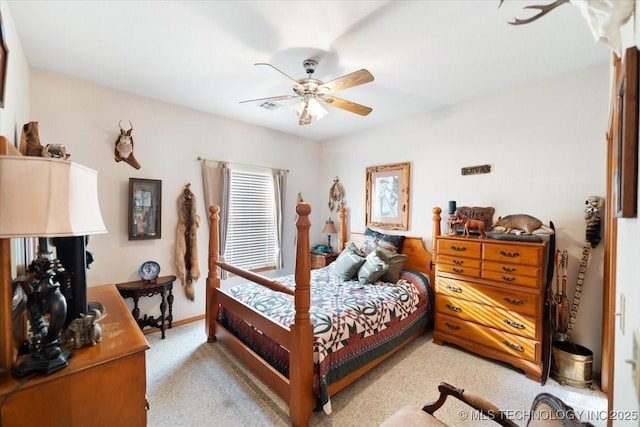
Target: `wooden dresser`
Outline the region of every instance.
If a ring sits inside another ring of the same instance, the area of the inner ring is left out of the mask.
[[[432,340],[438,344],[449,342],[486,357],[503,361],[523,370],[528,378],[544,383],[546,378],[543,374],[547,362],[543,356],[544,320],[544,283],[546,275],[547,244],[496,240],[485,238],[468,238],[449,236],[435,237],[436,269],[435,325]]]
[[[67,367],[48,376],[37,376],[24,382],[18,381],[7,375],[0,377],[1,424],[7,426],[125,426],[146,426],[146,378],[145,351],[150,347],[114,285],[105,285],[88,288],[88,300],[102,302],[107,315],[101,322],[103,333],[103,341],[95,346],[76,349]]]

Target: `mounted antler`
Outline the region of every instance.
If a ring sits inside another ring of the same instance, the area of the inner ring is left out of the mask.
[[[526,9],[538,9],[540,12],[533,16],[527,19],[522,19],[514,18],[514,22],[508,22],[509,24],[514,25],[520,25],[530,23],[536,20],[545,15],[562,4],[569,3],[570,0],[557,0],[547,5],[532,5],[523,7]],[[499,8],[505,0],[500,0]]]
[[[130,127],[127,131],[121,125],[121,121],[119,121],[120,134],[115,144],[115,158],[116,162],[124,161],[139,170],[141,166],[135,158],[133,152],[134,146],[133,139],[131,135],[133,128],[131,121],[129,121]]]

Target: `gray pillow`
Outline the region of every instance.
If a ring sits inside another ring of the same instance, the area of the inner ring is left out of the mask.
[[[398,254],[379,246],[376,250],[376,252],[381,259],[388,264],[388,270],[381,276],[381,280],[385,282],[395,283],[399,280],[402,269],[403,269],[407,259],[407,255],[403,254]]]
[[[376,252],[371,252],[366,258],[364,263],[358,271],[358,278],[360,283],[363,284],[373,283],[377,281],[389,268],[388,264],[381,259]]]
[[[365,261],[364,254],[351,242],[342,252],[332,264],[333,266],[333,273],[340,276],[345,280],[350,280],[357,274],[360,268]]]

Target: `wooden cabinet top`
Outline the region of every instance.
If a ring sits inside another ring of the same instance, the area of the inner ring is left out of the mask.
[[[99,302],[103,305],[106,316],[99,322],[102,328],[103,340],[95,346],[83,347],[79,349],[73,349],[74,356],[68,360],[68,366],[57,372],[47,376],[41,375],[34,377],[19,387],[22,389],[34,386],[44,382],[76,373],[80,371],[118,359],[131,354],[145,351],[149,348],[149,344],[133,319],[126,305],[114,285],[110,284],[88,288],[88,300]],[[0,378],[0,396],[5,395],[20,383],[9,375],[5,375]]]

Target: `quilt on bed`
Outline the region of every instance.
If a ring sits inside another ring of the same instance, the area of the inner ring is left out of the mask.
[[[380,282],[362,285],[357,281],[343,281],[328,267],[311,270],[311,302],[310,315],[314,330],[314,391],[326,413],[331,412],[328,390],[329,385],[393,349],[414,333],[425,327],[432,318],[432,298],[427,276],[417,272],[403,270],[397,283]],[[227,292],[275,321],[288,326],[294,322],[295,312],[293,297],[255,284],[244,284],[232,288]],[[288,351],[261,334],[241,319],[221,308],[219,318],[221,323],[284,375],[288,377]],[[274,279],[289,287],[294,288],[294,275]]]

